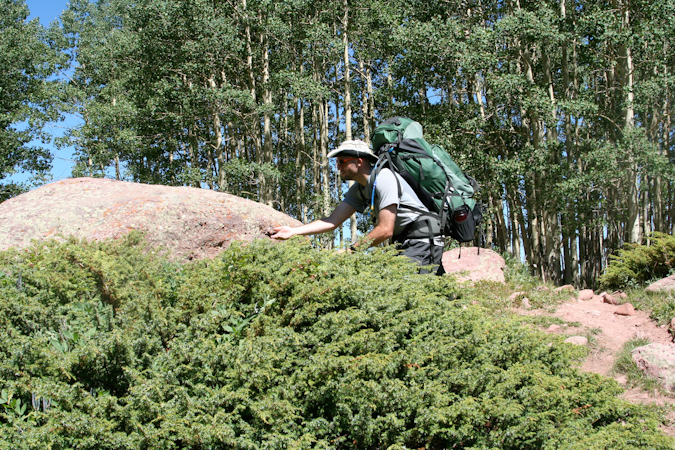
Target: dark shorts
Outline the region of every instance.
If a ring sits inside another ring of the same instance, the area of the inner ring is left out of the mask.
[[[417,240],[407,240],[402,243],[398,247],[402,255],[406,256],[417,263],[422,266],[433,266],[430,268],[426,267],[420,268],[420,273],[430,273],[434,272],[438,275],[443,275],[445,271],[442,264],[443,247],[439,245],[433,245],[433,249],[429,241]]]

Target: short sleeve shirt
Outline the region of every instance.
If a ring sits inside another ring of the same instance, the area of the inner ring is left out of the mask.
[[[370,209],[373,188],[375,191],[373,213],[377,221],[381,209],[395,204],[398,208],[395,221],[394,236],[404,232],[405,227],[416,220],[420,214],[418,211],[428,211],[415,192],[405,180],[386,167],[379,172],[373,184],[370,179],[365,187],[356,182],[351,186],[346,195],[344,201],[358,211],[362,213]],[[399,199],[399,182],[401,187],[402,194]],[[371,173],[371,177],[375,175]]]

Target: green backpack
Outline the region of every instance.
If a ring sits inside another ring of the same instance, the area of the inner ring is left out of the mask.
[[[374,152],[379,158],[373,170],[372,181],[376,182],[377,176],[382,168],[387,167],[398,173],[415,191],[421,201],[440,223],[440,235],[449,236],[461,242],[467,242],[474,239],[475,231],[482,221],[482,208],[473,198],[478,190],[478,185],[473,178],[464,174],[450,156],[441,146],[429,144],[423,137],[422,125],[412,119],[401,117],[395,117],[385,121],[375,129],[372,143]]]

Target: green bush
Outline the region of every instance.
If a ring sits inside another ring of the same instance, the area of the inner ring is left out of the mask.
[[[645,240],[645,244],[628,244],[615,255],[610,255],[610,261],[604,273],[599,279],[600,289],[623,289],[628,287],[639,286],[648,281],[669,276],[675,266],[675,236],[656,232]]]
[[[410,448],[445,449],[672,448],[673,441],[658,432],[658,414],[617,399],[620,387],[612,380],[573,369],[583,351],[503,315],[497,316],[460,295],[450,278],[416,274],[416,268],[391,252],[375,251],[345,254],[316,250],[305,242],[270,243],[262,240],[244,247],[234,244],[216,260],[182,265],[150,252],[137,235],[119,241],[99,243],[68,241],[0,254],[0,449],[367,449]]]

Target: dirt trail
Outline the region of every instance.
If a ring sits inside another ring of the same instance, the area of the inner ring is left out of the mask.
[[[577,335],[586,336],[591,335],[592,339],[588,346],[591,351],[582,365],[582,370],[614,378],[624,386],[627,381],[625,376],[612,374],[612,368],[618,354],[626,342],[636,337],[649,339],[650,342],[668,344],[672,343],[672,337],[665,326],[657,326],[649,317],[648,313],[636,310],[633,316],[623,316],[615,314],[618,306],[605,303],[597,295],[594,300],[582,301],[572,298],[567,302],[559,305],[554,313],[537,309],[521,312],[528,315],[552,315],[572,324],[577,323],[581,326],[562,327],[554,332],[573,336]],[[667,404],[675,406],[675,396],[665,396],[657,392],[645,392],[636,388],[628,388],[622,397],[634,403],[645,403],[662,405]],[[675,409],[667,415],[671,423],[662,429],[667,434],[675,437]]]

